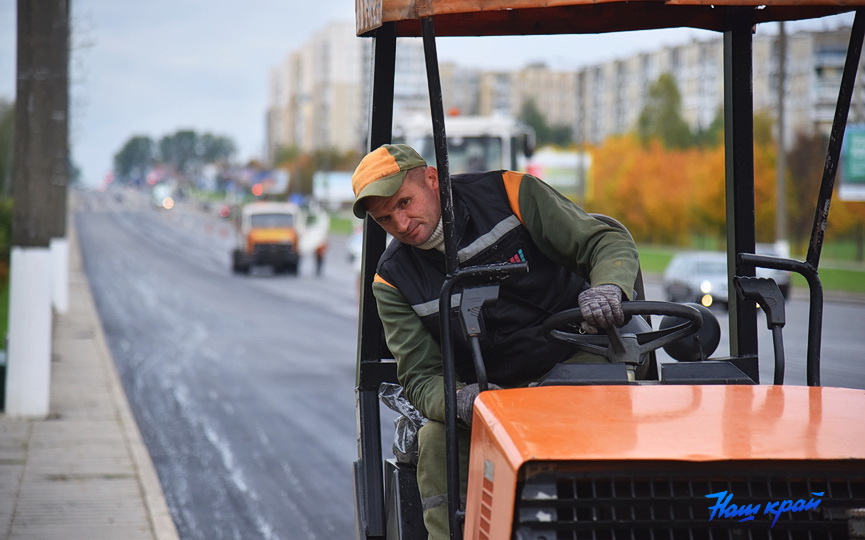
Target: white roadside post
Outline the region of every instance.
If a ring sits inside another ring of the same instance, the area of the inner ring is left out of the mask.
[[[13,209],[11,239],[9,325],[4,411],[9,417],[45,418],[49,415],[50,399],[53,308],[61,312],[67,309],[68,245],[66,241],[67,187],[69,171],[68,119],[69,0],[46,0],[42,2],[17,1],[17,66],[14,162],[12,176]]]

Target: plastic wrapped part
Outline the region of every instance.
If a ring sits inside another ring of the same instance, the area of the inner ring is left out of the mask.
[[[393,448],[394,456],[398,462],[416,465],[418,457],[417,438],[418,431],[428,420],[408,400],[401,385],[390,383],[382,383],[379,388],[379,398],[386,406],[401,415],[394,422],[395,430]]]

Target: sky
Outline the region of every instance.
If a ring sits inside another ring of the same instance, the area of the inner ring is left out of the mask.
[[[111,168],[113,157],[132,136],[144,135],[157,139],[185,128],[230,137],[238,146],[238,158],[243,161],[261,157],[264,140],[269,73],[289,54],[301,47],[316,33],[335,22],[354,22],[353,0],[149,0],[145,2],[118,2],[114,0],[69,0],[72,7],[70,141],[73,159],[87,185],[98,185]],[[453,61],[463,66],[490,69],[515,70],[540,60],[555,69],[574,69],[664,46],[718,35],[689,28],[624,34],[503,38],[441,38],[438,43],[439,61]],[[0,0],[0,99],[15,99],[16,0]]]

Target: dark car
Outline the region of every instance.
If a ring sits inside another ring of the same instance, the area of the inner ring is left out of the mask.
[[[727,256],[724,252],[701,251],[699,252],[683,252],[675,255],[664,272],[663,287],[667,300],[675,302],[694,302],[708,307],[714,305],[725,306],[729,300],[728,291]],[[758,268],[756,272],[757,277],[773,278],[778,285],[784,298],[788,298],[790,287],[790,273],[785,271]],[[756,251],[761,254],[777,255],[772,246],[758,245]]]
[[[695,302],[707,307],[718,304],[726,305],[728,301],[728,290],[726,254],[721,252],[689,252],[676,254],[668,265],[663,277],[663,286],[667,299],[674,302]]]

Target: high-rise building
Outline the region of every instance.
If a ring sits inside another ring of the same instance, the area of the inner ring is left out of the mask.
[[[680,92],[682,116],[693,130],[707,129],[723,110],[723,37],[659,48],[572,71],[556,71],[537,63],[512,72],[492,71],[465,68],[453,63],[441,62],[440,71],[445,112],[471,115],[518,116],[526,100],[532,100],[550,127],[567,126],[578,143],[598,143],[610,136],[634,130],[650,86],[663,74],[671,73]],[[353,23],[335,23],[314,35],[304,46],[288,55],[271,73],[270,98],[266,120],[268,157],[271,161],[279,147],[296,147],[305,151],[320,149],[365,150],[367,142],[373,40],[356,38]],[[827,30],[803,30],[787,35],[785,78],[785,125],[787,141],[796,133],[828,132],[832,121],[850,28]],[[422,42],[419,38],[398,38],[394,95],[394,119],[429,114],[429,101]],[[753,80],[754,110],[777,118],[779,68],[777,34],[767,31],[754,35]],[[862,84],[856,86],[849,122],[865,122],[865,89]]]
[[[361,117],[366,109],[366,104],[361,102],[362,94],[364,49],[370,45],[369,41],[355,38],[353,23],[334,23],[314,35],[304,46],[288,55],[282,64],[272,70],[270,84],[270,100],[267,115],[267,157],[272,161],[280,147],[295,147],[303,151],[322,149],[355,150],[361,135]]]

